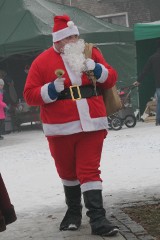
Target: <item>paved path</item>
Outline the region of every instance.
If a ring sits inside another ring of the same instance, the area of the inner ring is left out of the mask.
[[[57,211],[52,215],[46,212],[41,214],[40,213],[29,215],[19,215],[17,220],[14,224],[8,225],[7,229],[8,230],[0,234],[0,239],[3,240],[45,240],[43,239],[50,240],[64,240],[62,239],[69,240],[99,240],[103,239],[114,240],[124,240],[125,238],[120,234],[119,234],[115,237],[105,237],[95,236],[90,234],[90,227],[88,223],[88,220],[85,216],[83,219],[82,225],[79,231],[59,231],[59,223],[60,221],[63,217],[64,211],[62,214],[62,208],[61,211]]]

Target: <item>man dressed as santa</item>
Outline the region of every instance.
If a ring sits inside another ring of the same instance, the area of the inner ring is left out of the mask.
[[[101,92],[101,89],[108,89],[115,85],[117,77],[116,71],[106,62],[101,53],[95,46],[92,50],[92,58],[86,59],[84,55],[85,44],[83,40],[79,38],[79,32],[77,26],[71,21],[69,15],[54,16],[53,39],[53,46],[39,55],[33,62],[29,71],[24,90],[24,98],[29,105],[36,106],[40,106],[43,129],[48,141],[51,154],[54,159],[57,171],[63,183],[66,202],[68,209],[60,225],[60,230],[77,230],[81,224],[82,215],[81,192],[83,195],[85,206],[88,210],[86,215],[90,218],[90,222],[92,234],[104,236],[112,236],[118,233],[118,227],[111,224],[106,218],[103,206],[102,189],[102,181],[99,169],[103,142],[107,134],[107,123],[106,110]],[[92,81],[87,73],[92,73],[97,82]]]

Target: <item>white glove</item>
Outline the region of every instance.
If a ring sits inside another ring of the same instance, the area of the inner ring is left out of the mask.
[[[93,59],[87,58],[85,62],[86,71],[94,70],[95,69],[95,65],[96,65]]]
[[[64,90],[64,84],[65,78],[58,78],[54,81],[55,89],[58,93]]]

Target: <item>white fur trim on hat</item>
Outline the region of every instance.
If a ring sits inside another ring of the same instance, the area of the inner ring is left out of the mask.
[[[0,79],[0,85],[4,85],[4,83],[3,79]]]
[[[68,22],[69,26],[68,27],[63,29],[56,32],[53,32],[52,34],[53,38],[53,42],[56,42],[61,40],[72,35],[79,35],[79,32],[77,26],[74,25],[72,21],[70,21]],[[71,24],[69,23],[72,22]]]
[[[71,28],[74,26],[74,22],[72,21],[68,21],[67,24],[68,27]]]

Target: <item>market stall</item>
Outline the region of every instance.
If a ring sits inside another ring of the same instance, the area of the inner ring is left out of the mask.
[[[118,73],[118,84],[125,85],[132,83],[136,75],[136,51],[133,30],[129,28],[111,24],[99,19],[77,8],[63,5],[44,0],[11,0],[0,0],[0,27],[1,31],[0,44],[0,69],[5,69],[13,79],[18,98],[22,103],[23,99],[23,90],[26,78],[26,75],[24,70],[26,65],[30,65],[37,55],[52,45],[52,40],[53,16],[63,14],[68,14],[78,27],[82,38],[97,45],[101,50],[106,59],[111,65],[115,67]],[[136,97],[133,96],[133,100],[136,106]]]
[[[154,21],[156,22],[143,23],[139,23],[135,24],[134,28],[134,32],[136,44],[137,65],[137,69],[138,75],[140,74],[149,57],[156,51],[157,45],[157,40],[160,39],[160,21]],[[153,95],[154,95],[155,91],[154,78],[152,72],[150,72],[150,73],[142,83],[139,88],[139,98],[141,114],[144,111],[146,104]]]

